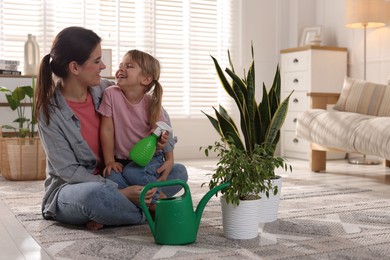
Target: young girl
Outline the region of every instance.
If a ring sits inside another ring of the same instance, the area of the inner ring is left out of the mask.
[[[173,150],[175,142],[172,133],[169,134],[168,141],[163,150],[157,150],[151,162],[145,167],[141,167],[128,159],[129,152],[136,143],[141,139],[149,135],[156,127],[156,121],[163,121],[170,124],[168,115],[161,105],[163,89],[159,82],[160,72],[160,62],[152,56],[144,52],[137,50],[131,50],[125,54],[115,76],[117,81],[117,85],[107,88],[104,93],[102,102],[98,110],[102,115],[100,134],[102,145],[105,165],[104,176],[114,181],[119,184],[119,188],[124,188],[130,185],[143,185],[158,180],[166,180],[174,164]],[[166,195],[157,192],[155,198]]]

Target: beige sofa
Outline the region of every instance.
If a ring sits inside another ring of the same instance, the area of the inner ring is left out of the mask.
[[[311,109],[300,114],[297,120],[297,136],[305,139],[311,142],[311,149],[310,164],[311,170],[317,172],[326,170],[326,151],[341,151],[349,153],[358,153],[377,156],[385,159],[385,165],[389,167],[390,153],[390,86],[350,78],[346,76],[341,94],[317,93],[309,93],[311,100]],[[337,104],[331,109],[326,109],[328,104]]]

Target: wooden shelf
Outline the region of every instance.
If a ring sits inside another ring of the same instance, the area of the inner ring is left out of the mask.
[[[347,52],[348,50],[347,48],[343,47],[329,46],[311,45],[307,45],[307,46],[284,49],[279,52],[284,53],[286,53],[299,51],[312,50],[325,50],[338,51],[342,51]]]

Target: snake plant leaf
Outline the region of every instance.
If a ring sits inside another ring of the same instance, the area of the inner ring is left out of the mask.
[[[270,148],[274,143],[274,141],[277,135],[285,120],[287,113],[288,109],[289,99],[291,95],[294,92],[291,92],[280,105],[276,111],[271,121],[265,137],[265,142],[266,148]]]
[[[272,86],[269,92],[269,98],[271,106],[271,113],[274,114],[279,105],[280,101],[281,82],[280,77],[280,71],[279,66],[277,66],[276,71],[273,82]]]
[[[204,114],[205,114],[211,123],[212,125],[215,129],[220,135],[222,138],[223,136],[223,135],[219,126],[219,124],[218,120],[209,115],[203,111],[200,111]]]
[[[271,116],[270,103],[269,97],[267,94],[267,90],[265,85],[263,82],[263,93],[262,100],[258,107],[258,108],[260,114],[261,126],[259,139],[257,141],[258,144],[263,144],[264,142],[266,133],[271,121],[272,115]]]
[[[219,123],[219,127],[220,127],[222,134],[226,140],[230,138],[232,139],[236,147],[242,150],[245,150],[241,140],[239,132],[236,129],[229,121],[229,120],[225,118],[214,108],[217,119]]]
[[[265,133],[265,131],[262,126],[261,119],[260,111],[257,106],[255,110],[254,121],[254,142],[253,146],[256,144],[261,145],[263,140],[265,140],[261,138],[264,137]]]
[[[235,131],[238,132],[238,130],[237,126],[236,126],[234,121],[230,116],[225,108],[221,105],[219,105],[219,112],[225,119],[229,121],[229,122],[232,126],[233,128],[234,126]]]
[[[250,129],[249,119],[251,115],[249,114],[248,105],[248,95],[249,95],[246,83],[236,74],[231,70],[228,68],[224,71],[232,78],[233,82],[233,88],[236,94],[237,95],[233,96],[240,113],[240,119],[241,129],[245,140],[246,146],[246,148],[251,147],[250,136]]]
[[[221,68],[217,60],[212,56],[211,57],[214,63],[217,73],[218,77],[220,80],[225,90],[229,95],[235,99],[235,97],[236,95],[225,76],[224,73]]]
[[[235,83],[238,87],[238,89],[234,89],[236,92],[232,95],[231,95],[236,101],[237,104],[236,96],[240,97],[242,95],[235,94],[241,92],[243,96],[243,97],[247,97],[247,87],[244,81],[234,72],[231,69],[227,68],[225,70],[227,74],[231,77],[233,81],[233,86]],[[239,101],[241,101],[240,99]]]
[[[255,128],[254,129],[255,121],[255,111],[257,108],[255,97],[255,70],[254,63],[252,60],[252,63],[248,71],[247,82],[247,98],[246,96],[248,114],[247,127],[248,127],[245,138],[247,143],[247,148],[249,147],[251,154],[253,149],[253,145],[255,141],[255,132],[254,134]]]
[[[231,58],[230,51],[231,50],[226,51],[228,52],[228,58],[230,66],[232,71],[235,72],[233,63]]]

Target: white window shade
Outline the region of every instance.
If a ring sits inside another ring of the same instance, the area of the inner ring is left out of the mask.
[[[51,44],[56,34],[65,27],[72,26],[82,26],[93,30],[102,37],[102,48],[107,49],[112,49],[113,76],[123,55],[130,49],[139,49],[147,52],[159,59],[162,68],[160,81],[164,89],[163,105],[168,111],[172,118],[188,118],[205,117],[201,112],[213,113],[212,106],[216,107],[221,103],[229,109],[229,103],[219,81],[210,55],[216,57],[221,63],[222,69],[228,65],[227,56],[228,48],[235,58],[237,45],[236,38],[237,8],[238,0],[190,0],[186,1],[178,0],[98,0],[69,0],[65,1],[49,0],[29,0],[22,3],[18,0],[0,0],[1,9],[0,14],[0,59],[21,60],[20,69],[23,70],[23,52],[28,33],[36,35],[40,48],[41,57],[50,51]]]

